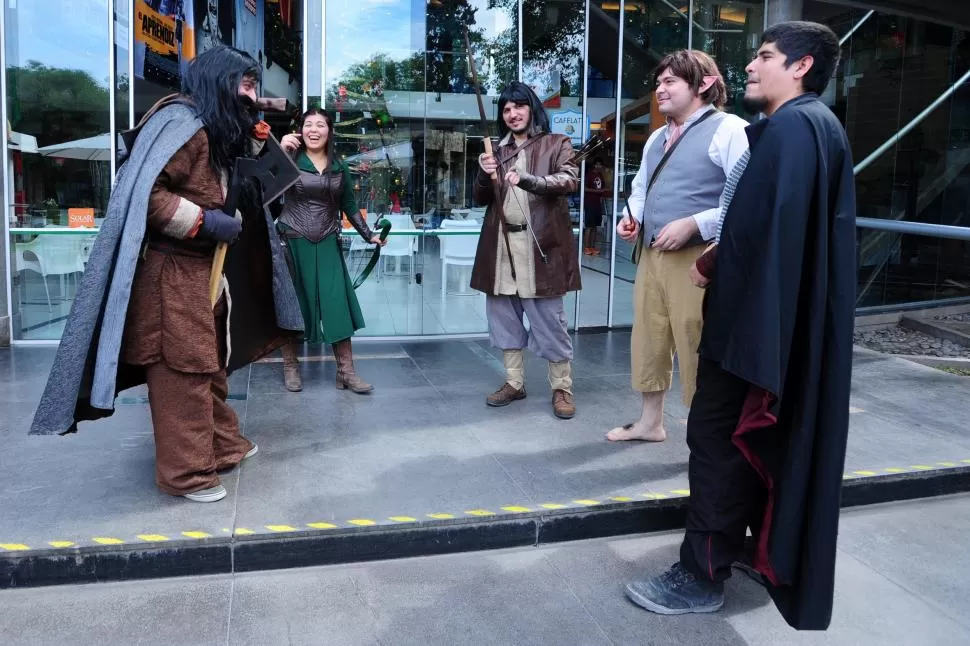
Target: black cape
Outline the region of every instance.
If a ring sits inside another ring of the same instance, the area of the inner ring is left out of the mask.
[[[203,125],[192,108],[178,97],[167,97],[154,107],[132,135],[125,138],[130,151],[117,176],[104,219],[81,281],[29,433],[46,435],[76,432],[78,422],[111,416],[117,393],[145,382],[144,368],[120,363],[120,350],[132,283],[146,230],[148,202],[152,185],[170,159]],[[303,321],[294,287],[285,264],[280,243],[268,211],[258,206],[258,196],[247,209],[243,204],[243,230],[238,240],[229,248],[225,268],[231,302],[230,324],[232,344],[228,372],[248,364],[293,338],[302,336]]]
[[[845,132],[832,112],[812,93],[787,102],[769,118],[747,127],[751,156],[725,218],[707,300],[700,355],[753,385],[734,442],[763,478],[769,492],[755,566],[773,583],[768,587],[776,605],[788,623],[798,629],[826,629],[831,619],[837,535],[848,424],[856,281],[855,196],[851,154]]]

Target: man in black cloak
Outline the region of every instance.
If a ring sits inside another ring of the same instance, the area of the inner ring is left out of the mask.
[[[839,57],[839,40],[829,28],[815,23],[788,21],[767,29],[755,60],[747,68],[746,108],[767,117],[747,128],[751,151],[737,163],[725,186],[726,207],[716,246],[698,260],[691,272],[695,284],[707,289],[696,393],[688,421],[690,502],[679,562],[661,576],[626,586],[630,600],[661,615],[717,611],[723,605],[723,582],[744,550],[747,528],[752,532],[751,566],[761,574],[774,601],[788,623],[797,629],[826,629],[831,619],[838,519],[847,435],[856,280],[855,203],[851,154],[845,133],[835,116],[818,98],[832,77]]]

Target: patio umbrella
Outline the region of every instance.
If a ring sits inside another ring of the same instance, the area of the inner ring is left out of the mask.
[[[56,144],[39,148],[38,151],[41,155],[53,157],[97,161],[110,161],[112,153],[111,138],[107,132],[93,137]]]

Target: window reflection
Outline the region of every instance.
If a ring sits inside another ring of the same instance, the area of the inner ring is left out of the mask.
[[[825,99],[844,124],[857,165],[909,124],[970,69],[970,40],[967,33],[950,27],[878,12],[862,22],[866,11],[806,1],[806,17],[829,25],[840,35],[858,27],[843,46],[842,61]],[[856,175],[857,215],[865,217],[962,226],[970,225],[966,204],[970,204],[970,143],[965,135],[970,126],[970,91],[962,87]],[[863,307],[970,296],[970,245],[960,241],[863,229],[859,231],[859,286],[856,305]]]
[[[494,119],[494,99],[506,83],[518,74],[517,1],[511,0],[465,2],[454,0],[368,2],[331,0],[327,1],[325,104],[334,115],[337,151],[351,164],[358,204],[365,209],[369,221],[386,214],[394,224],[391,242],[383,252],[379,279],[363,284],[357,293],[369,320],[365,334],[384,335],[485,332],[484,299],[469,289],[470,263],[484,210],[473,202],[471,186],[477,172],[477,158],[482,150],[480,119],[467,59],[466,32],[474,53],[476,66],[484,91],[489,119]]]
[[[11,192],[7,197],[7,217],[12,231],[27,229],[10,237],[10,256],[13,299],[12,328],[15,339],[58,339],[83,265],[84,247],[90,243],[91,235],[41,235],[37,233],[67,231],[77,224],[93,225],[103,214],[110,188],[110,124],[109,65],[106,0],[81,0],[73,2],[4,3],[8,118],[10,135],[6,152]]]

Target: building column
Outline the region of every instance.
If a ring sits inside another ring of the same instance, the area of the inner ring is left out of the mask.
[[[767,25],[769,26],[781,22],[793,20],[801,20],[803,13],[803,0],[767,0]]]

